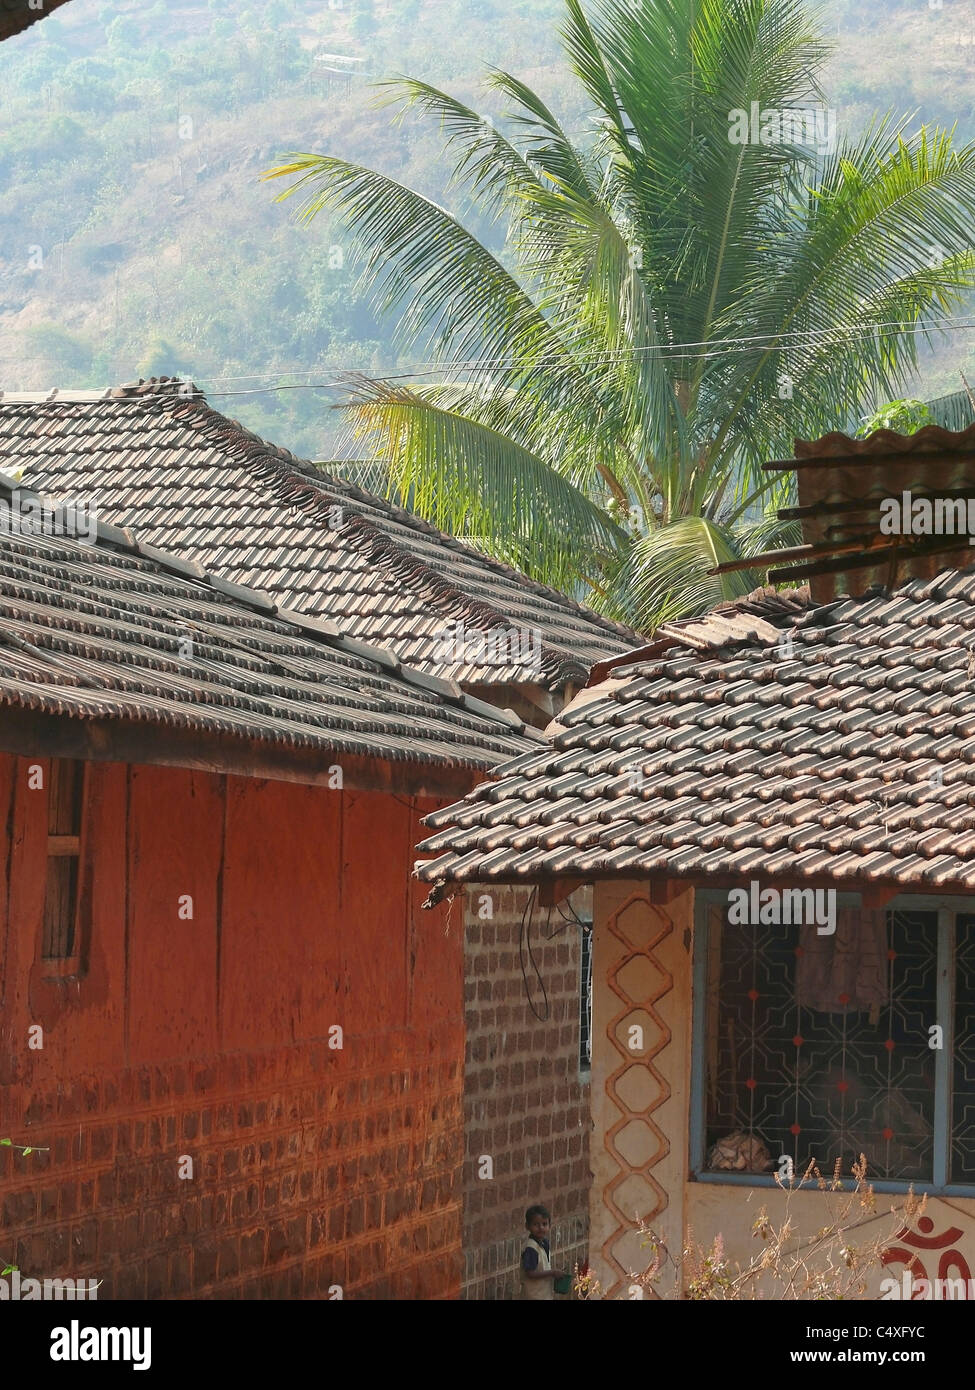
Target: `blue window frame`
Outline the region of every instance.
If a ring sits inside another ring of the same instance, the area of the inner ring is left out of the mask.
[[[703,891],[696,894],[690,1168],[697,1181],[774,1186],[774,1171],[800,1176],[811,1156],[827,1176],[838,1158],[846,1178],[853,1158],[866,1153],[869,1179],[878,1191],[914,1190],[975,1196],[975,899],[905,895],[889,902],[881,914],[864,911],[857,895],[837,894],[838,931],[818,944],[803,927],[729,924],[726,893]]]

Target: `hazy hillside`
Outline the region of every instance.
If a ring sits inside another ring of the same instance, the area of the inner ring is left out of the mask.
[[[0,383],[7,389],[111,384],[141,374],[187,371],[222,407],[282,444],[317,457],[328,450],[336,392],[307,389],[255,393],[257,386],[328,382],[338,370],[392,371],[398,364],[390,323],[377,323],[355,288],[339,227],[298,228],[258,174],[289,150],[327,150],[386,169],[441,200],[446,196],[437,132],[411,119],[397,127],[388,110],[376,110],[370,81],[397,71],[424,76],[473,101],[483,66],[496,64],[516,71],[547,93],[573,129],[582,114],[572,108],[554,30],[560,0],[173,0],[144,7],[135,0],[77,0],[0,49],[6,121],[0,134]],[[918,108],[925,119],[957,121],[960,137],[975,138],[975,5],[944,0],[943,8],[884,0],[837,0],[824,11],[839,48],[829,76],[829,99],[838,107],[840,128],[858,128],[874,110]],[[924,375],[931,392],[956,387],[958,366],[974,369],[968,333],[954,333]],[[322,54],[360,59],[353,79],[323,73]],[[490,97],[479,108],[497,116]]]

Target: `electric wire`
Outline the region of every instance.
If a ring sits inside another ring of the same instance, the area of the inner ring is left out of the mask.
[[[534,366],[565,360],[580,364],[653,352],[675,354],[684,349],[703,348],[708,351],[697,354],[680,352],[679,361],[685,356],[702,358],[741,345],[742,352],[752,350],[748,345],[771,349],[779,342],[783,348],[823,344],[829,346],[837,334],[853,341],[866,341],[878,331],[893,329],[904,337],[922,333],[960,331],[975,328],[975,319],[905,326],[901,321],[886,321],[871,325],[865,333],[854,326],[825,329],[794,330],[725,339],[656,344],[630,348],[607,349],[585,354],[564,353],[544,355],[531,359],[528,363],[512,357],[449,359],[441,363],[423,362],[398,372],[378,377],[382,381],[438,374],[448,370],[485,370],[501,366],[523,365]],[[289,375],[302,376],[312,375],[316,369],[293,368],[269,373],[244,373],[234,376],[206,377],[211,382],[231,382],[251,380],[273,380]],[[781,342],[786,339],[800,340],[796,342]]]
[[[531,941],[531,927],[538,890],[535,886],[529,897],[522,915],[519,930],[519,960],[527,1002],[536,1019],[540,1022],[547,1022],[551,1012],[550,1005],[545,984],[533,952]],[[533,998],[525,963],[526,946],[529,961],[534,971],[541,989],[544,1002],[544,1014],[539,1011]]]
[[[463,362],[446,363],[438,368],[407,370],[371,378],[377,382],[415,381],[421,378],[442,375],[447,371],[464,370],[472,374],[505,366],[522,366],[528,369],[563,361],[579,367],[605,360],[622,359],[657,350],[667,362],[707,360],[734,352],[764,351],[771,352],[789,352],[804,347],[828,347],[869,341],[884,325],[877,325],[867,333],[839,329],[830,331],[835,335],[798,343],[782,343],[764,342],[760,348],[753,347],[754,339],[731,339],[714,345],[714,350],[706,352],[672,352],[678,345],[614,350],[603,354],[576,355],[569,353],[519,362],[514,359],[473,359]],[[305,390],[348,390],[351,384],[347,379],[309,383],[294,383],[225,390],[207,390],[206,394],[214,399]],[[914,336],[920,334],[975,330],[975,320],[951,324],[903,326],[896,328],[895,336]],[[261,373],[237,378],[202,377],[202,381],[218,383],[225,380],[262,380]],[[273,375],[294,375],[300,373],[288,372]]]

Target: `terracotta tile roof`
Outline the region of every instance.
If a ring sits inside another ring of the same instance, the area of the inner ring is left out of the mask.
[[[0,466],[8,472],[23,468],[29,485],[58,496],[92,495],[107,520],[134,528],[143,538],[190,557],[231,580],[267,591],[288,607],[331,619],[352,637],[389,648],[403,662],[472,685],[501,685],[526,681],[554,690],[584,683],[592,664],[633,646],[638,636],[435,529],[420,519],[269,444],[210,408],[202,397],[180,398],[177,382],[160,381],[103,393],[52,392],[45,396],[4,393],[0,398]],[[444,648],[444,637],[464,625],[456,651]],[[514,649],[505,634],[525,634]]]
[[[779,637],[774,621],[800,614],[811,602],[808,585],[798,589],[778,590],[772,587],[759,588],[743,598],[721,603],[704,615],[666,622],[658,626],[649,644],[600,663],[593,667],[588,685],[600,684],[610,671],[656,655],[673,645],[680,644],[702,650],[752,638],[773,642]]]
[[[509,759],[541,738],[512,714],[465,695],[456,685],[403,667],[389,654],[342,636],[333,624],[278,607],[269,597],[207,574],[201,567],[136,540],[133,533],[100,523],[94,544],[57,534],[65,519],[50,521],[47,534],[23,535],[7,522],[15,491],[23,508],[26,494],[12,479],[0,476],[0,704],[75,719],[122,721],[242,738],[318,754],[351,754],[391,762],[427,763],[483,769]]]
[[[720,623],[703,643],[700,628],[647,660],[616,669],[604,683],[586,689],[563,711],[550,747],[522,755],[456,805],[426,819],[435,832],[419,849],[433,858],[420,866],[421,877],[436,884],[473,879],[509,881],[562,876],[762,877],[959,889],[975,887],[975,569],[944,571],[933,580],[912,580],[891,596],[880,592],[771,617],[772,630],[724,643]]]

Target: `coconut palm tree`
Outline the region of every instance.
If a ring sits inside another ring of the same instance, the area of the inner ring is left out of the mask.
[[[492,70],[487,82],[508,108],[497,124],[422,80],[398,80],[388,98],[439,120],[455,171],[482,216],[508,222],[505,246],[494,253],[452,213],[390,177],[331,155],[294,154],[264,176],[293,180],[280,198],[298,197],[305,221],[326,208],[343,215],[381,308],[397,316],[400,348],[433,359],[439,371],[412,379],[352,380],[345,404],[352,432],[383,467],[391,489],[431,520],[553,584],[583,592],[598,607],[643,629],[747,591],[763,579],[758,570],[709,575],[716,563],[760,553],[779,532],[770,505],[782,501],[761,464],[791,452],[792,440],[855,425],[869,406],[899,395],[919,343],[974,284],[975,147],[955,148],[949,132],[882,117],[856,138],[836,138],[817,78],[827,51],[798,0],[591,0],[567,0],[562,32],[565,55],[588,112],[582,134],[567,131],[539,95],[510,73]]]

